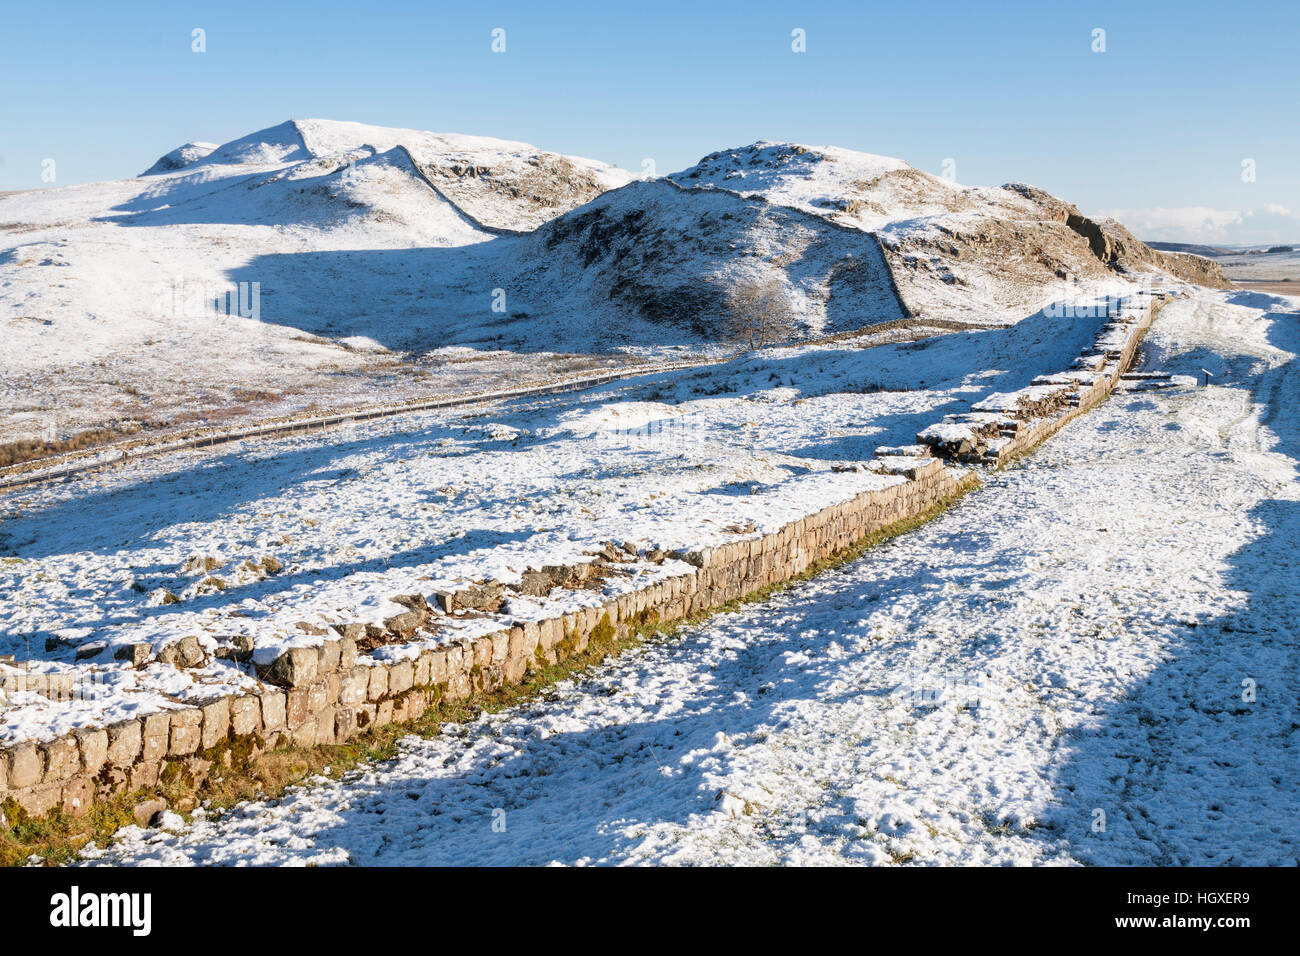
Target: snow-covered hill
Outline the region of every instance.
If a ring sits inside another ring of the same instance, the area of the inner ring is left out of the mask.
[[[388,373],[396,352],[420,355],[461,338],[493,340],[492,290],[500,269],[484,263],[510,260],[506,249],[479,249],[502,230],[524,231],[632,177],[603,163],[555,155],[521,143],[310,120],[285,122],[222,145],[190,143],[160,158],[141,178],[11,194],[0,199],[0,441],[61,439],[93,427],[244,413],[253,394],[258,413],[288,411],[311,402],[375,399],[375,369]],[[440,382],[418,374],[396,386],[436,392]],[[552,343],[528,340],[527,350],[543,351]]]
[[[1071,291],[1065,280],[1081,280],[1094,292],[1173,262],[1122,231],[1078,217],[1074,208],[1027,186],[969,190],[891,159],[843,150],[768,143],[713,154],[691,169],[660,181],[642,181],[615,167],[510,141],[320,120],[290,120],[221,145],[193,142],[162,156],[141,178],[0,195],[0,442],[66,439],[86,430],[278,413],[453,388],[441,349],[452,345],[495,355],[483,371],[495,378],[529,374],[564,353],[724,350],[720,323],[727,288],[740,280],[775,279],[795,308],[802,334],[837,332],[912,314],[981,324],[1016,322]]]
[[[723,324],[727,290],[739,282],[772,279],[782,284],[805,334],[833,333],[900,318],[905,314],[893,290],[888,268],[873,235],[843,228],[795,209],[717,191],[690,191],[663,180],[633,183],[547,224],[521,244],[518,270],[511,282],[537,310],[559,302],[575,318],[590,315],[597,330],[624,330],[638,320],[650,326],[637,337],[647,342],[688,331],[703,341],[718,340]]]
[[[1223,285],[1215,267],[1199,260],[1190,269],[1185,257],[1166,256],[1145,246],[1116,223],[1091,221],[1073,206],[1041,190],[1020,184],[969,188],[911,167],[901,160],[836,148],[764,142],[712,154],[671,178],[687,186],[728,191],[803,210],[836,222],[878,234],[903,299],[914,314],[978,313],[991,321],[1017,321],[1060,295],[1065,283],[1102,280],[1120,273],[1132,279],[1157,268],[1191,281]]]

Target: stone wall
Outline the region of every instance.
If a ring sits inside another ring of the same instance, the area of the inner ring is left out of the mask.
[[[415,659],[392,663],[360,655],[353,637],[326,638],[318,647],[292,648],[268,670],[281,684],[264,683],[256,693],[228,696],[94,729],[83,729],[45,743],[23,743],[0,749],[0,803],[10,798],[30,814],[40,815],[58,807],[68,814],[83,814],[97,798],[130,791],[146,795],[161,782],[177,779],[199,787],[215,763],[288,743],[301,746],[344,743],[361,730],[415,718],[442,700],[457,700],[522,681],[535,665],[555,663],[585,651],[592,637],[626,637],[644,625],[677,621],[717,608],[766,586],[788,581],[869,536],[920,515],[974,484],[973,474],[951,470],[934,458],[883,459],[875,469],[902,477],[903,481],[822,509],[767,534],[679,554],[683,570],[641,589],[613,597],[593,595],[598,604],[539,621],[518,622],[497,632],[419,651]]]
[[[1106,399],[1131,365],[1142,338],[1168,297],[1156,295],[1138,307],[1122,311],[1101,327],[1091,348],[1074,360],[1070,369],[1035,378],[1027,388],[1001,395],[994,395],[972,405],[970,413],[951,415],[917,434],[918,447],[924,452],[944,459],[1000,467],[1029,452],[1069,422]]]
[[[0,804],[11,798],[29,814],[40,815],[56,808],[73,815],[86,812],[95,799],[118,793],[149,791],[175,778],[200,787],[214,763],[286,744],[309,746],[343,743],[365,729],[413,719],[443,700],[458,700],[522,681],[536,665],[553,664],[585,651],[592,637],[626,637],[644,625],[677,621],[717,608],[764,587],[788,581],[869,536],[920,515],[974,484],[974,475],[945,467],[935,456],[999,466],[1028,451],[1109,394],[1128,367],[1163,298],[1156,297],[1143,308],[1116,317],[1100,331],[1092,351],[1080,357],[1068,371],[1036,378],[1029,388],[990,399],[918,436],[919,445],[880,449],[868,468],[904,478],[899,484],[861,494],[790,523],[775,532],[678,554],[686,569],[642,589],[599,600],[598,604],[539,621],[519,622],[486,635],[420,650],[414,659],[389,663],[359,654],[354,637],[327,638],[317,647],[292,649],[264,671],[268,679],[255,693],[227,696],[94,729],[82,729],[51,741],[22,743],[0,749]]]

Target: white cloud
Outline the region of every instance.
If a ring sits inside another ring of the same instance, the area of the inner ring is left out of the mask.
[[[1109,209],[1100,211],[1099,216],[1117,219],[1142,240],[1197,243],[1215,245],[1250,245],[1300,242],[1300,218],[1285,207],[1275,203],[1269,203],[1261,208],[1241,211],[1219,210],[1208,207]]]

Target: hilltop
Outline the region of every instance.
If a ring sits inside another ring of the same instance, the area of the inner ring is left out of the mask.
[[[1146,276],[1224,286],[1221,272],[1206,259],[1152,250],[1116,223],[1090,220],[1069,204],[1027,185],[965,188],[894,159],[830,147],[765,142],[711,154],[686,170],[649,181],[597,160],[555,153],[521,142],[320,120],[290,120],[222,144],[190,142],[164,155],[136,179],[23,192],[0,197],[0,287],[5,343],[0,441],[66,439],[88,429],[160,428],[180,424],[464,388],[467,382],[548,375],[591,360],[722,354],[734,347],[725,330],[725,294],[739,282],[774,280],[796,313],[796,337],[831,335],[885,322],[940,320],[948,325],[1014,324],[1064,297],[1122,290]]]

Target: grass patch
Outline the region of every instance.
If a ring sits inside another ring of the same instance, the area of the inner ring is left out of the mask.
[[[68,438],[59,440],[26,440],[0,444],[0,468],[6,467],[97,447],[138,431],[138,425],[119,428],[98,428],[82,431]]]

